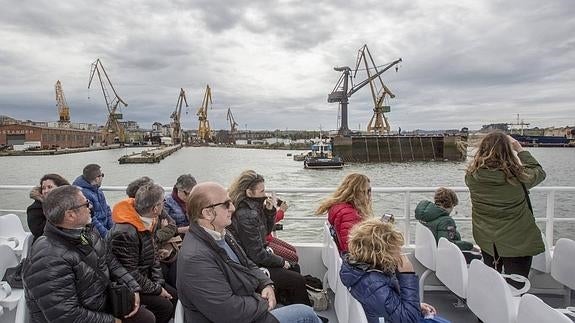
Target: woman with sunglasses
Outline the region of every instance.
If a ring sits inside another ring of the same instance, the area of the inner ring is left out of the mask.
[[[333,194],[322,202],[316,211],[317,216],[328,212],[328,221],[334,230],[336,236],[334,238],[341,254],[348,251],[348,236],[351,229],[354,225],[373,215],[370,182],[369,178],[365,175],[357,173],[351,173],[346,176]]]
[[[34,237],[34,241],[44,233],[44,228],[47,221],[43,211],[43,201],[52,190],[63,185],[69,185],[69,182],[61,176],[57,174],[45,174],[40,180],[40,185],[32,189],[29,197],[35,201],[27,208],[27,220],[28,226]]]
[[[232,224],[229,229],[239,242],[250,259],[259,266],[267,268],[275,286],[279,302],[285,305],[297,303],[311,305],[307,292],[304,279],[299,272],[299,265],[288,261],[270,251],[266,242],[266,236],[272,232],[275,222],[277,199],[266,195],[265,189],[264,178],[252,170],[246,170],[230,185],[229,192],[230,197],[235,207],[235,211],[232,218]]]

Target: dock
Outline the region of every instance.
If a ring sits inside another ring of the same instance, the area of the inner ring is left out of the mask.
[[[5,156],[34,156],[55,155],[59,155],[77,153],[105,150],[124,148],[118,144],[111,144],[113,145],[101,146],[94,146],[84,147],[70,148],[48,149],[42,149],[20,150],[12,150],[0,152],[0,157]]]
[[[125,155],[119,158],[118,160],[120,164],[131,164],[154,163],[158,163],[165,158],[183,147],[181,144],[179,145],[173,145],[154,149],[141,152],[142,153],[134,153],[130,155]]]

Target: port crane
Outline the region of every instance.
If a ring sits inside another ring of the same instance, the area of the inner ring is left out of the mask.
[[[70,127],[70,110],[65,97],[61,82],[58,79],[55,85],[55,93],[58,110],[59,118],[58,122],[58,126],[64,128]]]
[[[389,123],[384,113],[390,112],[390,106],[386,104],[387,100],[387,97],[394,98],[395,96],[383,82],[381,75],[380,75],[369,82],[370,89],[374,105],[373,109],[374,113],[368,125],[367,130],[369,132],[377,134],[389,133],[390,129]],[[362,63],[362,61],[368,78],[372,77],[372,72],[378,73],[378,68],[366,44],[358,52],[356,67],[354,73],[354,79]]]
[[[520,126],[520,135],[524,135],[524,126],[528,126],[531,124],[529,123],[525,123],[523,119],[520,120],[520,116],[521,115],[517,114],[517,122],[515,123],[509,123],[506,125],[515,126]]]
[[[128,105],[117,93],[110,80],[100,59],[97,59],[91,66],[90,76],[89,81],[88,88],[89,90],[95,74],[97,74],[108,111],[108,116],[107,121],[102,131],[102,138],[106,144],[111,142],[123,144],[125,143],[125,130],[121,123],[117,120],[123,119],[123,115],[117,111],[120,104],[127,108]],[[113,92],[113,98],[109,92],[109,88]]]
[[[328,94],[328,102],[333,103],[337,102],[340,104],[341,116],[341,123],[339,131],[339,135],[349,135],[350,131],[348,124],[348,108],[349,98],[360,89],[377,78],[385,72],[402,61],[400,57],[399,59],[385,65],[381,66],[381,70],[375,69],[375,73],[372,74],[368,72],[368,78],[355,85],[354,86],[351,74],[352,71],[350,67],[346,66],[340,67],[334,67],[334,70],[342,73],[336,85],[330,94]],[[374,109],[374,113],[375,121],[374,126],[377,126],[377,113],[380,111],[386,111],[383,104],[385,93],[389,94],[386,89],[382,94],[374,95],[374,101],[376,105]],[[367,61],[365,58],[365,50],[368,45],[364,45],[360,51],[357,64],[356,71],[360,64],[363,56],[365,61]],[[375,109],[378,107],[377,102],[379,100],[383,102],[379,105],[381,109]],[[372,94],[378,92],[374,86]],[[367,49],[369,58],[371,58],[371,55]],[[372,58],[371,61],[375,67]],[[382,85],[383,81],[380,80]]]
[[[180,117],[181,117],[181,111],[183,103],[188,107],[187,99],[186,98],[185,91],[181,88],[179,96],[177,102],[175,111],[171,113],[172,125],[172,140],[174,144],[179,144],[183,141]]]
[[[235,144],[236,143],[235,139],[235,135],[237,132],[237,126],[239,125],[235,120],[230,108],[228,108],[227,117],[226,119],[229,121],[230,127],[230,134],[229,141],[231,144]]]
[[[211,92],[211,88],[207,84],[203,99],[202,104],[198,109],[196,114],[198,117],[199,122],[198,135],[199,140],[203,142],[207,142],[212,141],[211,129],[209,124],[208,115],[208,108],[211,107],[212,101]]]

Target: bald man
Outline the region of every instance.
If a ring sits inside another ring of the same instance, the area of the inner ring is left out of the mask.
[[[196,185],[188,196],[187,209],[190,224],[189,229],[190,234],[186,234],[178,256],[178,269],[177,286],[178,294],[184,308],[185,321],[198,322],[249,322],[262,323],[321,322],[309,306],[298,304],[275,309],[276,303],[273,283],[248,257],[233,237],[225,228],[229,225],[235,208],[225,188],[219,184],[207,182]]]

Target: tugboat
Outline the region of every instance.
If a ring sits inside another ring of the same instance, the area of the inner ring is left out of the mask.
[[[320,140],[319,142],[312,145],[311,148],[311,153],[306,156],[304,160],[304,168],[309,169],[342,169],[344,165],[343,159],[338,156],[333,156],[332,152],[332,148],[331,144],[326,143]]]

